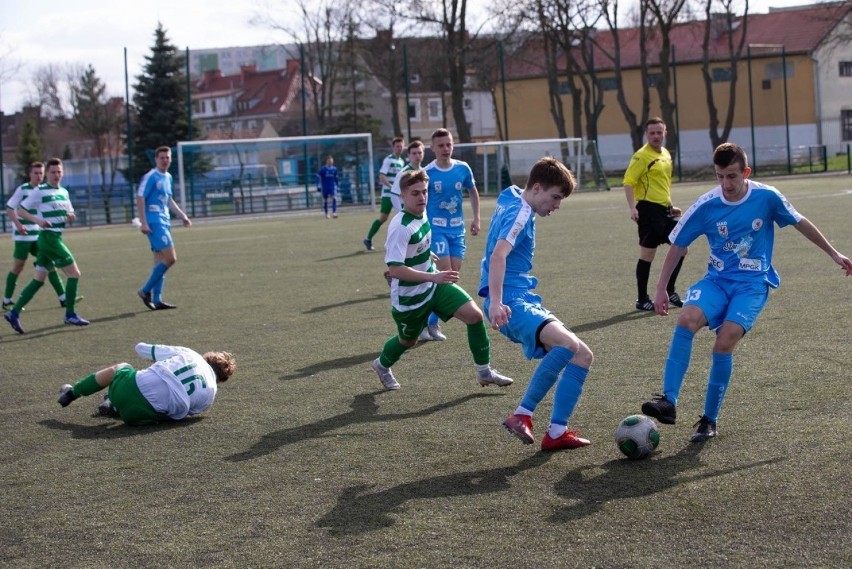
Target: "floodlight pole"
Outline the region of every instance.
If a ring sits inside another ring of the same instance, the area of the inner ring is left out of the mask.
[[[133,173],[133,137],[130,110],[129,80],[127,60],[127,49],[125,46],[124,53],[125,96],[126,134],[126,148],[128,159],[128,174],[126,178],[129,184],[131,218],[135,217],[135,207]]]
[[[679,112],[679,104],[676,103],[674,109],[675,127],[677,134],[677,138],[678,142],[676,151],[677,159],[677,166],[678,180],[679,182],[683,181],[682,176],[682,165],[681,150],[683,142],[680,129]],[[673,43],[671,47],[672,63],[672,71],[674,95],[674,100],[678,102],[677,76],[676,69],[676,58],[675,51],[676,47]]]
[[[498,49],[501,83],[503,114],[504,132],[505,136],[504,140],[509,140],[508,115],[507,109],[506,86],[503,43],[501,40],[498,44]]]
[[[410,106],[409,70],[408,63],[407,45],[403,44],[403,66],[405,90],[406,116],[408,141],[410,141],[412,137],[411,127]]]
[[[749,84],[749,96],[750,118],[751,144],[751,163],[752,169],[755,174],[757,173],[757,151],[755,137],[754,112],[754,106],[752,84],[752,63],[751,52],[752,44],[748,44],[747,49],[747,64]]]
[[[790,133],[790,128],[788,106],[788,91],[786,65],[786,50],[784,44],[781,45],[782,55],[782,68],[784,91],[784,106],[785,122],[787,151],[787,166],[788,174],[792,174],[791,146]]]

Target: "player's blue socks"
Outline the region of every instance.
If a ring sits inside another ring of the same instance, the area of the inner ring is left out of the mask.
[[[156,304],[162,302],[162,294],[164,286],[165,279],[165,275],[162,275],[160,279],[155,283],[151,291],[152,293],[152,301]]]
[[[440,319],[438,315],[434,312],[431,312],[428,318],[428,325],[430,326],[434,326],[439,324]]]
[[[333,214],[336,214],[337,212],[337,200],[338,199],[334,198],[332,200],[332,210]]]
[[[732,375],[733,363],[733,353],[723,354],[714,352],[712,355],[712,361],[706,393],[705,402],[704,415],[713,422],[716,422],[729,383]]]
[[[552,424],[562,425],[567,426],[568,421],[574,410],[580,398],[585,380],[590,370],[574,364],[568,363],[556,388],[551,419]]]
[[[690,361],[694,336],[694,333],[677,324],[674,331],[668,357],[665,365],[663,381],[663,394],[671,403],[676,405],[680,390]]]
[[[570,349],[560,346],[555,346],[542,360],[532,376],[520,405],[531,412],[535,411],[537,406],[555,383],[560,372],[568,365],[574,354]]]
[[[142,291],[147,293],[152,291],[157,282],[160,281],[168,269],[165,263],[159,262],[153,268],[150,277],[143,286]]]

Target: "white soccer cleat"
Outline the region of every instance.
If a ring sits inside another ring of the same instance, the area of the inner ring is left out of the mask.
[[[482,387],[486,387],[488,385],[495,385],[501,387],[505,387],[513,384],[513,379],[502,375],[494,370],[490,368],[484,372],[477,372],[477,378],[479,383]]]
[[[428,325],[426,329],[431,337],[432,340],[439,341],[445,341],[447,338],[442,332],[438,324],[433,325]]]
[[[372,362],[372,367],[376,372],[385,390],[396,390],[400,389],[400,385],[396,380],[390,368],[386,368],[380,364],[379,357]]]

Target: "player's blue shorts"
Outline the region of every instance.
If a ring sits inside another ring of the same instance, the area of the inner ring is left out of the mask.
[[[151,246],[152,251],[158,252],[169,247],[173,246],[173,241],[170,232],[170,226],[168,225],[158,223],[154,224],[148,224],[151,231],[147,236]]]
[[[723,322],[730,321],[740,325],[747,332],[752,328],[763,309],[768,299],[770,286],[764,282],[745,282],[722,279],[716,279],[707,277],[692,285],[687,291],[683,304],[695,306],[701,309],[708,322],[708,326],[712,331],[721,326]]]
[[[431,251],[440,258],[451,257],[464,259],[466,251],[466,242],[464,234],[447,234],[437,231],[433,228],[432,232]]]
[[[539,340],[540,333],[546,324],[553,322],[562,323],[559,319],[541,304],[541,297],[529,291],[523,290],[515,291],[504,289],[503,298],[503,303],[511,309],[511,315],[507,323],[498,330],[510,340],[522,345],[524,356],[528,359],[541,359],[548,353]],[[484,313],[488,318],[490,305],[490,296],[484,302]]]
[[[323,187],[322,190],[322,197],[325,199],[331,197],[336,197],[338,193],[338,191],[336,187],[335,187],[328,189]]]

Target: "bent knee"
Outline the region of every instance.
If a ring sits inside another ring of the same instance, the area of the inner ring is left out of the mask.
[[[594,354],[586,344],[581,342],[577,350],[575,351],[574,356],[571,361],[576,365],[587,369],[590,368],[594,360]]]

